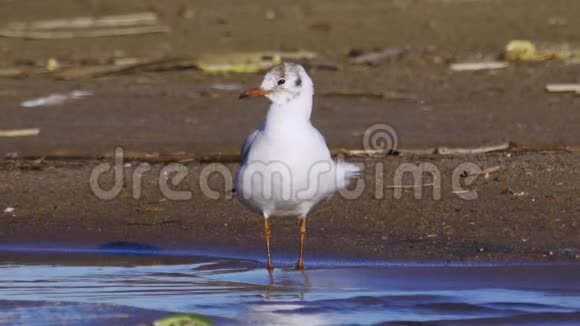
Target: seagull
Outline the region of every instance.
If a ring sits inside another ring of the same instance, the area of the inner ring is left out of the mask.
[[[242,92],[240,98],[264,96],[271,101],[266,117],[263,121],[246,139],[241,150],[241,165],[236,175],[235,187],[236,195],[241,203],[263,216],[267,255],[267,267],[269,271],[273,270],[270,242],[271,231],[269,217],[297,217],[299,222],[299,235],[300,243],[299,256],[296,267],[299,271],[305,268],[303,258],[307,216],[314,206],[348,186],[351,178],[359,174],[360,168],[356,165],[339,160],[333,160],[325,140],[321,133],[310,122],[314,92],[313,81],[301,65],[293,63],[283,63],[268,71],[259,87]]]

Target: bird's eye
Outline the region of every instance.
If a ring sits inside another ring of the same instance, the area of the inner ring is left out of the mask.
[[[278,80],[277,84],[279,85],[283,85],[285,83],[285,79],[281,79],[279,80]]]

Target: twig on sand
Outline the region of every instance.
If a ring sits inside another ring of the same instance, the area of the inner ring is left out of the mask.
[[[122,15],[116,15],[96,17],[78,17],[67,19],[58,19],[44,20],[29,22],[16,22],[10,23],[5,27],[15,30],[37,30],[60,29],[71,29],[92,28],[115,27],[129,26],[148,25],[155,25],[159,23],[158,17],[155,13],[149,12],[141,12],[143,13],[138,13]]]
[[[174,59],[136,59],[132,60],[127,63],[89,66],[73,67],[59,70],[53,73],[53,75],[56,79],[71,80],[93,78],[116,74],[127,73],[137,71],[165,71],[187,69],[196,68],[195,60],[190,58],[178,58]]]
[[[580,94],[580,84],[548,84],[547,86],[546,84],[546,89],[548,92],[559,93],[573,92],[574,93]]]
[[[477,176],[481,175],[485,176],[486,179],[488,179],[492,173],[495,173],[501,170],[501,166],[498,165],[496,166],[489,167],[477,172],[471,172],[466,175],[467,176]]]
[[[455,148],[441,147],[433,149],[391,149],[385,153],[385,150],[379,149],[340,149],[333,151],[334,154],[352,157],[373,157],[389,155],[409,154],[422,155],[430,155],[434,154],[447,155],[469,155],[480,154],[498,151],[506,151],[512,149],[511,143],[507,142],[502,144],[472,148]]]
[[[155,25],[151,26],[143,26],[119,28],[112,28],[89,30],[52,31],[36,30],[23,30],[4,28],[6,29],[0,29],[0,37],[14,38],[31,39],[41,40],[54,39],[92,38],[101,37],[121,36],[147,34],[160,33],[165,33],[170,32],[170,28],[168,26],[160,25]]]
[[[476,193],[476,191],[472,190],[454,190],[450,193],[457,194],[463,194]]]
[[[436,185],[433,183],[426,183],[428,184],[408,185],[386,185],[385,187],[388,189],[412,189],[426,187],[433,187]]]
[[[341,155],[349,157],[375,157],[389,155],[397,155],[398,151],[394,150],[374,149],[350,149],[342,148],[331,151],[333,155]]]
[[[27,129],[20,129],[4,130],[0,130],[0,137],[8,137],[12,138],[15,137],[36,136],[40,133],[40,129],[36,128],[31,128]]]
[[[498,166],[493,166],[482,170],[479,174],[482,175],[488,175],[497,172],[501,170],[501,166],[497,165]]]
[[[9,77],[7,78],[20,77],[24,76],[27,74],[24,70],[17,68],[1,68],[0,71],[0,78],[4,78]]]
[[[170,31],[169,27],[160,23],[156,14],[148,12],[123,15],[96,17],[78,17],[67,19],[46,20],[30,22],[15,22],[7,24],[4,28],[0,29],[0,37],[44,40],[55,39],[90,38],[101,37],[134,35],[158,33],[165,33]]]
[[[408,53],[410,49],[406,47],[404,48],[392,48],[382,49],[366,53],[355,55],[351,58],[350,62],[354,64],[358,64],[377,65],[382,61],[388,58],[396,58]]]
[[[485,146],[473,148],[457,148],[439,147],[436,152],[441,155],[469,155],[487,153],[491,152],[509,150],[512,145],[508,142],[502,143],[497,145]]]
[[[553,146],[555,145],[547,146],[525,146],[519,145],[521,146],[516,146],[510,149],[510,151],[517,152],[537,152],[541,151],[546,152],[580,152],[580,146],[576,145],[566,146]]]
[[[486,61],[484,62],[477,62],[455,63],[450,65],[450,69],[454,71],[460,72],[465,71],[475,71],[490,70],[494,70],[506,68],[509,66],[509,62],[497,61]]]

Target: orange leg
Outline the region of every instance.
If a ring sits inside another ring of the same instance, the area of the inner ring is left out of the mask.
[[[264,233],[266,241],[267,255],[268,260],[267,267],[269,271],[273,270],[274,269],[272,261],[270,246],[270,241],[271,231],[269,223],[269,218],[265,216],[264,221]]]
[[[299,270],[303,270],[304,268],[303,256],[304,250],[304,244],[306,233],[306,217],[301,217],[299,218],[300,228],[299,230],[300,234],[300,247],[299,258],[296,267]]]

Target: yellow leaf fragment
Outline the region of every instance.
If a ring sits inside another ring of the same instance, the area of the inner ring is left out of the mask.
[[[580,51],[571,50],[568,46],[552,46],[538,49],[538,46],[531,41],[527,40],[512,40],[506,45],[505,52],[505,56],[507,60],[516,61],[535,61],[558,60],[570,60],[580,58]]]
[[[54,58],[49,58],[51,59],[48,59],[46,66],[47,71],[54,71],[60,68],[60,64],[58,60]]]
[[[176,314],[174,315],[168,316],[158,320],[153,323],[154,326],[211,326],[214,324],[210,320],[204,317],[199,315],[187,314]]]

